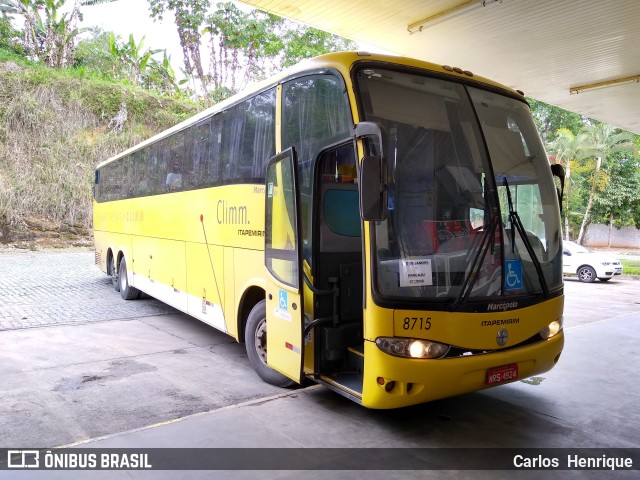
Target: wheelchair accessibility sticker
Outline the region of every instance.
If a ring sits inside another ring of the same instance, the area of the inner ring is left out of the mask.
[[[277,307],[281,310],[286,311],[288,310],[288,295],[286,291],[280,290],[279,289],[278,295],[278,299],[279,307]]]
[[[278,293],[278,307],[274,311],[275,316],[287,321],[291,322],[291,315],[288,311],[288,295],[287,291],[279,290]]]
[[[519,290],[523,288],[522,269],[522,263],[520,259],[511,259],[505,261],[505,289],[509,291],[510,290]]]

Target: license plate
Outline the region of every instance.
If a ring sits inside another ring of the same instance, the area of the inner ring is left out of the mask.
[[[502,383],[516,380],[518,377],[518,364],[512,364],[510,365],[501,366],[488,369],[486,373],[486,381],[487,385],[494,385]]]

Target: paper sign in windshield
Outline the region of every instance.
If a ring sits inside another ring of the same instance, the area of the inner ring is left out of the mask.
[[[430,258],[415,258],[411,259],[401,260],[400,277],[400,287],[428,286],[433,284],[432,275],[432,262]]]

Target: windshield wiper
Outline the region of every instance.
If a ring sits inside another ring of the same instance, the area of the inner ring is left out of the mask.
[[[506,176],[504,179],[504,186],[506,187],[507,199],[509,211],[509,216],[512,227],[511,230],[511,243],[512,253],[515,253],[515,232],[514,227],[517,230],[534,265],[543,293],[545,299],[549,297],[549,292],[545,277],[539,260],[533,249],[531,242],[527,235],[517,211],[514,209],[510,190]]]
[[[495,249],[494,241],[496,228],[500,223],[497,215],[495,215],[486,226],[478,248],[467,275],[462,285],[459,293],[455,301],[451,303],[451,308],[455,309],[465,302],[472,290],[479,276],[480,271],[487,253],[491,247]]]

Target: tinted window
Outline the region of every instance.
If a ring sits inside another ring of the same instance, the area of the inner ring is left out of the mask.
[[[284,85],[283,100],[283,148],[294,146],[298,155],[301,189],[311,187],[311,167],[319,151],[328,146],[349,136],[351,132],[352,122],[345,86],[341,79],[332,75],[317,75],[305,77],[288,82]]]
[[[357,190],[347,190],[329,189],[324,193],[323,206],[324,218],[330,230],[339,235],[354,237],[359,237],[361,234],[361,224],[359,212],[359,199]]]
[[[276,90],[271,89],[204,120],[184,130],[175,133],[101,168],[96,178],[95,193],[96,200],[100,202],[202,188],[228,183],[238,183],[243,182],[264,183],[266,165],[275,152],[275,112]]]
[[[314,162],[320,151],[331,145],[343,140],[351,135],[352,121],[346,89],[342,78],[332,75],[312,75],[292,80],[283,85],[283,109],[282,132],[283,148],[294,147],[298,156],[298,173],[300,196],[301,225],[303,241],[303,256],[309,260],[312,244],[311,224],[313,199],[313,168]]]

